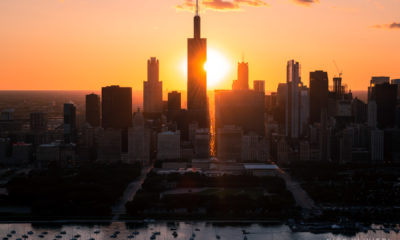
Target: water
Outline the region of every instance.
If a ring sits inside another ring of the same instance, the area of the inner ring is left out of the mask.
[[[63,224],[65,225],[33,224],[28,223],[20,224],[0,224],[0,239],[4,238],[14,230],[17,233],[8,238],[14,240],[21,237],[25,234],[30,239],[40,239],[49,240],[54,239],[58,235],[62,236],[59,240],[70,240],[76,235],[80,234],[79,240],[99,239],[129,239],[133,232],[140,232],[133,239],[139,239],[141,240],[150,239],[154,232],[161,232],[155,239],[164,240],[188,240],[195,234],[194,240],[209,240],[216,239],[217,234],[223,240],[244,240],[243,230],[248,231],[247,240],[266,240],[270,239],[283,240],[301,239],[322,240],[348,240],[352,239],[356,240],[384,240],[389,240],[400,239],[400,234],[394,232],[386,233],[381,229],[375,232],[360,233],[353,235],[344,235],[328,233],[320,234],[292,232],[288,226],[284,225],[276,225],[268,226],[260,224],[234,225],[228,225],[214,224],[203,222],[176,222],[173,227],[172,223],[160,222],[145,225],[136,223],[114,222],[106,225],[90,224]],[[175,226],[178,235],[175,239],[172,234],[174,226]],[[111,237],[116,231],[120,232],[116,238]],[[38,236],[44,232],[48,233],[41,238]],[[64,230],[66,234],[60,234]],[[32,231],[32,235],[27,234]],[[99,233],[94,233],[99,230]]]

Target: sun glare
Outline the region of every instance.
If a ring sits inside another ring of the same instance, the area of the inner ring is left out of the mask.
[[[207,52],[207,61],[204,66],[204,68],[207,72],[207,85],[208,87],[212,87],[216,85],[220,82],[226,77],[229,72],[230,68],[230,65],[228,59],[222,54],[218,51],[214,49],[208,49]],[[187,75],[187,60],[185,59],[181,64],[181,70],[186,77]]]

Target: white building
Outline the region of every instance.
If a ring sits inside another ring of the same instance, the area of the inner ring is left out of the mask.
[[[168,131],[164,132],[160,132],[157,136],[157,159],[160,160],[174,159],[178,159],[181,157],[180,142],[180,131],[173,132],[171,131]]]

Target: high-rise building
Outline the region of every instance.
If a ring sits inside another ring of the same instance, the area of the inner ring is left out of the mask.
[[[367,122],[367,104],[362,101],[356,97],[352,102],[352,114],[354,118],[355,123],[363,123]]]
[[[187,65],[187,105],[189,113],[191,120],[199,122],[200,127],[208,128],[209,124],[208,104],[207,97],[207,75],[206,71],[204,67],[207,60],[207,39],[201,37],[201,21],[200,17],[198,13],[198,4],[196,7],[196,14],[194,18],[194,37],[188,39],[188,47],[187,58],[188,56]]]
[[[132,128],[129,128],[128,133],[128,142],[129,146],[128,149],[129,163],[138,162],[145,166],[150,163],[150,146],[151,142],[150,133],[150,129],[146,128],[143,115],[139,110],[134,114]]]
[[[371,135],[370,141],[370,153],[371,161],[373,162],[377,162],[382,163],[384,159],[384,131],[378,129],[374,129],[370,131],[370,137]]]
[[[307,86],[302,86],[300,89],[300,102],[299,119],[300,123],[299,124],[300,131],[300,135],[303,135],[307,133],[308,125],[309,121],[310,109],[310,101],[309,88],[305,87]]]
[[[233,86],[232,85],[233,90],[248,90],[249,88],[249,78],[248,63],[243,61],[238,63],[237,76],[238,79],[234,81]]]
[[[101,113],[100,100],[100,96],[96,94],[92,93],[93,94],[86,95],[86,122],[90,124],[93,127],[100,127],[100,119]]]
[[[342,94],[342,78],[340,77],[334,77],[333,80],[333,90],[336,95],[336,97],[338,97],[339,98]]]
[[[263,80],[254,80],[253,83],[253,87],[255,91],[264,93],[265,95],[265,81]]]
[[[241,128],[233,125],[226,125],[221,128],[218,129],[217,134],[217,154],[218,158],[228,160],[241,160],[242,138],[243,133]]]
[[[102,124],[103,128],[128,129],[132,124],[132,92],[131,88],[127,87],[112,86],[102,87]]]
[[[328,76],[327,72],[320,71],[316,71],[314,72],[310,72],[310,123],[312,124],[316,122],[320,122],[321,113],[323,109],[327,110],[328,106]]]
[[[376,84],[372,86],[371,85],[369,99],[371,101],[375,101],[377,106],[377,123],[379,128],[393,128],[396,124],[396,116],[397,94],[397,85],[395,85],[385,82],[386,83]]]
[[[198,158],[208,158],[210,155],[210,133],[209,129],[197,129],[196,132],[194,142],[195,157]]]
[[[159,160],[178,159],[181,157],[180,140],[180,131],[173,132],[171,131],[165,131],[167,132],[162,132],[157,135],[157,159]]]
[[[287,64],[287,90],[285,106],[285,110],[286,114],[285,113],[286,136],[293,138],[298,138],[300,131],[300,96],[299,91],[300,93],[299,85],[301,84],[300,69],[300,64],[291,59]]]
[[[77,128],[76,127],[76,108],[74,104],[70,103],[65,103],[64,106],[64,139],[65,143],[75,143],[76,141]]]
[[[143,109],[144,113],[151,113],[149,114],[157,113],[161,113],[163,108],[162,95],[162,83],[159,79],[159,60],[153,57],[148,60],[147,65],[147,83],[145,80],[143,83]]]
[[[265,103],[264,94],[262,93],[251,90],[215,90],[215,123],[216,129],[222,128],[226,125],[234,125],[242,128],[245,133],[254,132],[261,136],[265,136],[264,113],[264,107]]]
[[[30,114],[30,129],[33,131],[42,131],[47,130],[48,118],[46,113],[40,112],[35,112]]]
[[[168,115],[168,119],[171,120],[175,120],[178,116],[181,110],[181,93],[177,92],[178,91],[174,91],[169,93],[168,94]]]

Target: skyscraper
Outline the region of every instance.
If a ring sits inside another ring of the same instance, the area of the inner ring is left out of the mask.
[[[261,92],[265,94],[265,81],[263,80],[254,80],[253,85],[254,90],[258,92]]]
[[[159,60],[153,57],[148,60],[147,64],[148,68],[148,74],[147,81],[143,82],[143,109],[144,113],[162,113],[162,82],[159,81]]]
[[[187,78],[187,105],[190,117],[193,120],[199,122],[200,127],[208,127],[209,125],[208,109],[207,96],[207,74],[204,67],[207,60],[207,39],[201,37],[201,21],[200,17],[198,13],[198,4],[196,1],[196,14],[194,18],[194,37],[188,39],[188,45]]]
[[[100,127],[100,103],[100,99],[99,95],[92,93],[93,94],[86,95],[86,122],[90,124],[93,127]]]
[[[170,120],[174,120],[178,117],[181,110],[181,93],[177,92],[178,91],[175,91],[168,93],[168,119]]]
[[[102,124],[103,128],[128,129],[132,124],[132,92],[131,88],[127,87],[112,86],[102,87]]]
[[[76,141],[76,108],[74,104],[70,103],[65,103],[64,106],[64,139],[65,143],[75,143]]]
[[[243,61],[238,63],[237,76],[238,79],[233,83],[233,90],[248,90],[249,88],[249,78],[248,63]]]
[[[328,76],[327,72],[319,71],[310,72],[310,125],[316,122],[320,122],[321,114],[323,109],[327,110],[328,106]]]
[[[300,104],[299,85],[301,84],[300,75],[300,64],[291,59],[287,64],[287,83],[286,106],[286,136],[293,138],[299,138],[300,126],[299,128],[300,122],[300,115],[299,117]]]

